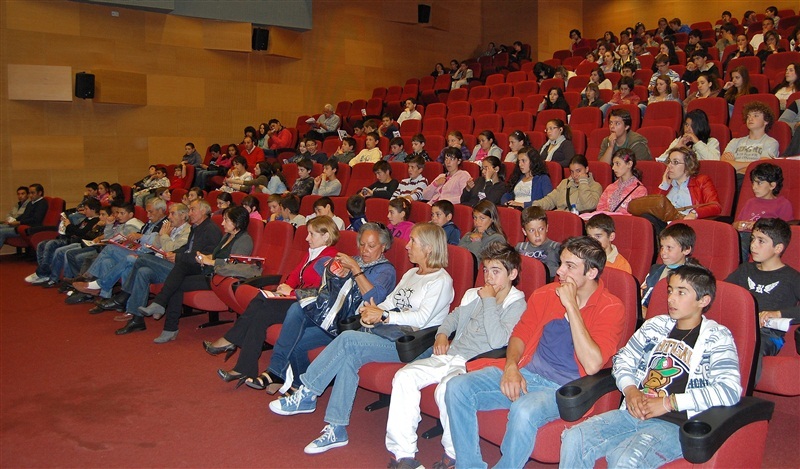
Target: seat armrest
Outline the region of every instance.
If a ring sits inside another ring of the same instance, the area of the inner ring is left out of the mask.
[[[419,330],[401,337],[395,342],[399,358],[404,363],[408,363],[414,360],[427,349],[433,346],[436,334],[438,330],[438,326],[431,327]]]
[[[240,283],[242,285],[246,284],[260,289],[267,286],[280,284],[280,281],[282,277],[281,275],[269,275],[265,276],[257,277],[245,280]]]
[[[500,348],[487,351],[476,356],[467,361],[470,361],[487,358],[490,359],[505,358],[506,356],[507,347],[505,346]]]
[[[579,419],[603,396],[608,393],[617,389],[615,380],[611,373],[611,368],[605,368],[593,375],[588,375],[572,381],[558,389],[556,396],[559,412],[561,419],[571,422]]]
[[[702,464],[709,460],[721,446],[733,433],[749,424],[759,421],[771,419],[775,404],[772,402],[752,397],[743,397],[740,402],[733,406],[719,407],[712,407],[690,419],[681,426],[679,438],[683,453],[683,457],[688,461],[695,464]]]

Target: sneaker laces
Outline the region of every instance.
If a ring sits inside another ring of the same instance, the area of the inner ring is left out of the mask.
[[[321,432],[322,436],[318,437],[317,441],[322,443],[331,442],[331,443],[337,441],[335,434],[333,425],[327,424]]]
[[[302,390],[298,390],[298,392],[293,393],[287,397],[282,398],[287,406],[298,407],[300,403],[306,395],[306,391],[303,387]]]

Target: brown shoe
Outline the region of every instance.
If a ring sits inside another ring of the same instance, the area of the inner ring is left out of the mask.
[[[100,289],[95,289],[89,288],[89,282],[73,282],[73,287],[80,292],[91,295],[95,296],[100,293]]]

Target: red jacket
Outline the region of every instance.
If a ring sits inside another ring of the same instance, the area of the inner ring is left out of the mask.
[[[580,310],[586,327],[590,335],[600,349],[604,364],[616,353],[620,343],[626,311],[621,301],[606,289],[602,280],[600,280],[596,291],[592,294],[584,307]],[[517,337],[525,343],[525,349],[518,364],[520,368],[524,367],[531,359],[537,347],[545,325],[553,320],[563,318],[567,312],[556,293],[559,282],[553,282],[533,292],[528,301],[526,310],[513,330],[511,337]],[[481,359],[467,364],[470,371],[488,366],[495,366],[502,369],[505,364],[505,359]],[[585,376],[586,372],[576,355],[575,360],[581,376]]]
[[[269,136],[268,144],[269,148],[273,150],[281,148],[290,148],[292,145],[292,136],[291,131],[284,127],[278,132],[270,137]]]
[[[688,188],[693,205],[702,204],[708,204],[694,209],[697,214],[697,218],[706,218],[715,216],[721,214],[721,206],[719,202],[719,197],[711,179],[707,175],[699,174],[696,176],[690,177],[688,183]],[[670,189],[664,190],[659,187],[659,193],[666,196]]]
[[[322,278],[315,268],[315,264],[319,261],[326,258],[333,258],[338,252],[334,246],[328,246],[322,251],[316,259],[309,264],[308,259],[308,253],[306,253],[302,260],[289,275],[285,283],[294,289],[299,288],[318,288],[321,284]]]

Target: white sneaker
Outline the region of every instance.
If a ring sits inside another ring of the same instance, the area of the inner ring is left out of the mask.
[[[25,282],[29,283],[33,283],[40,279],[36,272],[33,273],[25,277]]]

